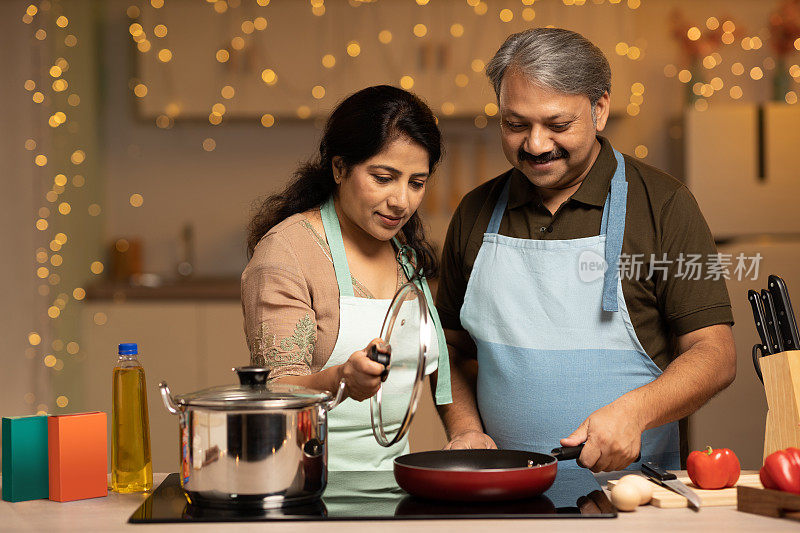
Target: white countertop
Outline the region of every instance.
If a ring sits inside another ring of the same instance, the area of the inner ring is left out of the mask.
[[[45,500],[37,500],[13,503],[0,500],[0,531],[43,531],[49,533],[63,531],[140,531],[144,533],[184,530],[216,532],[227,528],[221,523],[167,524],[128,524],[127,519],[146,498],[147,494],[117,494],[110,491],[108,497],[62,503]],[[616,532],[653,530],[664,531],[724,531],[728,533],[738,531],[798,531],[798,523],[792,520],[771,518],[739,512],[733,507],[707,507],[698,512],[687,509],[661,509],[647,505],[634,512],[622,513],[615,519],[501,519],[503,532],[520,531],[530,532],[559,530],[572,531],[578,528],[591,528],[592,533],[610,531]],[[374,533],[377,525],[383,533],[406,532],[410,522],[401,520],[377,521],[347,521],[271,522],[268,526],[263,523],[235,523],[236,531],[262,531],[267,527],[274,533],[319,533],[320,529],[333,533]],[[460,519],[456,520],[413,520],[414,532],[459,533],[482,533],[498,527],[495,520]],[[621,477],[625,472],[598,476],[603,484],[606,480]],[[154,474],[154,483],[157,487],[168,474]]]

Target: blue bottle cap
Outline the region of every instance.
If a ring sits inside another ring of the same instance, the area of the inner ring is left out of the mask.
[[[138,347],[136,343],[122,343],[118,345],[118,355],[133,355],[138,354]]]

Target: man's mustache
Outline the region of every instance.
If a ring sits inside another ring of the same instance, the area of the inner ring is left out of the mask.
[[[549,152],[537,155],[530,154],[520,147],[518,154],[519,161],[523,161],[528,160],[538,164],[543,164],[558,159],[569,157],[569,154],[564,148],[558,147]]]

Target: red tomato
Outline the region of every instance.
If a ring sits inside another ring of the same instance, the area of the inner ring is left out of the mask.
[[[740,463],[734,452],[728,449],[713,449],[709,446],[705,451],[694,451],[689,454],[687,461],[687,469],[689,477],[696,486],[703,489],[718,489],[735,486],[740,474]]]

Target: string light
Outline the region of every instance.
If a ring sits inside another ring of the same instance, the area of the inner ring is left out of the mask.
[[[356,57],[360,54],[361,50],[360,44],[356,41],[352,41],[347,44],[346,50],[348,55],[352,57]]]
[[[379,32],[378,37],[379,41],[383,44],[389,44],[392,40],[393,37],[391,31],[387,30],[383,30]]]
[[[267,128],[272,127],[275,123],[275,119],[273,115],[269,114],[263,114],[260,121],[262,125],[263,126]]]
[[[522,15],[523,19],[527,22],[530,22],[534,20],[536,15],[534,8],[530,7],[525,7],[522,11]]]
[[[277,81],[278,78],[276,73],[271,69],[267,68],[262,71],[261,76],[262,80],[268,85],[274,85]]]

